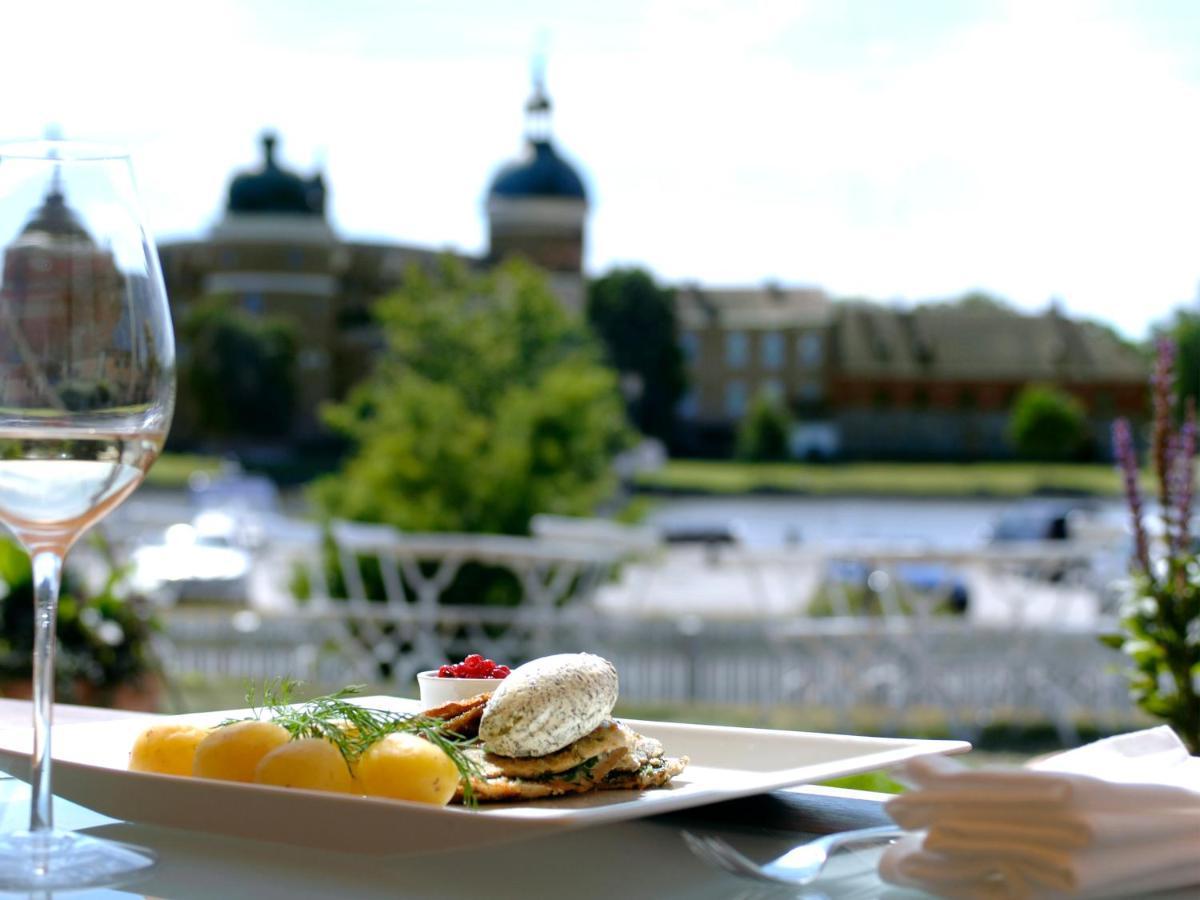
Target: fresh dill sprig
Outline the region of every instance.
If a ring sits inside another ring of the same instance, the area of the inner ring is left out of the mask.
[[[448,729],[443,721],[419,715],[365,707],[346,699],[361,693],[362,685],[351,685],[333,693],[296,703],[291,699],[299,683],[286,678],[264,683],[258,691],[251,687],[247,690],[247,704],[256,719],[267,718],[285,729],[293,740],[304,738],[326,739],[338,749],[350,770],[366,750],[392,732],[417,734],[447,754],[457,769],[462,786],[464,806],[477,806],[472,780],[483,777],[478,761],[463,751],[475,743],[475,739],[463,737]],[[227,720],[222,726],[243,720]]]

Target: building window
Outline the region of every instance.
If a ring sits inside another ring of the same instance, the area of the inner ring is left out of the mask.
[[[699,406],[697,396],[694,390],[689,389],[684,394],[679,401],[677,407],[677,415],[682,419],[688,420],[696,418]]]
[[[738,378],[727,382],[725,392],[725,407],[727,416],[732,419],[738,420],[744,415],[746,404],[746,387],[744,382]]]
[[[784,366],[784,339],[782,334],[771,332],[761,335],[761,359],[763,367],[767,369],[778,369]]]
[[[785,399],[783,383],[778,379],[772,378],[764,381],[761,388],[763,396],[776,404],[782,404]]]
[[[798,337],[797,344],[797,351],[801,366],[808,368],[814,368],[822,364],[823,358],[823,347],[821,335],[815,332],[805,332]]]
[[[807,380],[800,386],[800,396],[802,400],[807,403],[814,403],[821,399],[822,395],[822,388],[821,383],[815,380]]]
[[[242,306],[245,311],[252,314],[258,315],[263,313],[265,304],[262,294],[255,292],[242,295]]]
[[[679,341],[679,345],[681,353],[686,364],[693,364],[697,359],[699,351],[699,336],[694,332],[683,332],[680,336]]]
[[[736,369],[743,368],[746,364],[748,353],[748,336],[742,331],[731,331],[726,334],[725,345],[726,364],[729,368]]]

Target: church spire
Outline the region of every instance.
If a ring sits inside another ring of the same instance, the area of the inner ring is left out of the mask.
[[[52,173],[51,180],[45,199],[47,203],[65,204],[62,181],[62,170],[61,163],[57,161],[60,155],[57,147],[51,146],[47,154],[48,158],[56,160]],[[46,127],[44,132],[45,140],[53,145],[63,139],[60,127],[56,124],[51,124]]]
[[[534,55],[532,77],[533,87],[531,96],[525,105],[526,121],[526,138],[533,144],[548,143],[550,138],[550,123],[552,104],[545,86],[545,58],[540,52]]]
[[[275,150],[278,142],[278,138],[275,132],[268,130],[263,132],[260,138],[261,144],[263,150],[264,166],[264,170],[269,170],[278,168],[275,158]]]

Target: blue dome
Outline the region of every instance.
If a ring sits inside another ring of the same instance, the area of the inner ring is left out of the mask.
[[[278,166],[274,158],[275,136],[268,134],[263,136],[264,166],[257,172],[240,174],[233,179],[229,189],[228,210],[235,213],[262,214],[290,214],[324,216],[325,190],[320,174],[306,180]]]
[[[490,189],[489,195],[508,198],[524,198],[539,197],[587,200],[586,190],[580,177],[571,165],[560,156],[548,140],[531,140],[528,144],[526,157],[506,166],[495,176]]]

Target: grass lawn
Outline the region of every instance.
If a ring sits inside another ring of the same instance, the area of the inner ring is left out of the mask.
[[[972,463],[856,463],[834,464],[781,463],[751,463],[724,461],[672,460],[660,470],[638,476],[636,485],[639,490],[710,494],[736,494],[756,492],[779,492],[834,495],[925,496],[982,496],[1013,497],[1053,493],[1096,495],[1119,495],[1122,489],[1119,475],[1111,464],[1002,462]],[[1149,477],[1143,474],[1144,487],[1151,488]]]

